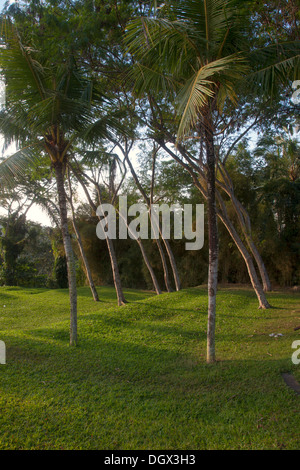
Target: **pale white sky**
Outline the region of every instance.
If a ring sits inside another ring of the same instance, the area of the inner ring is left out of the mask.
[[[29,209],[27,216],[27,219],[40,223],[40,224],[50,226],[51,222],[49,218],[45,212],[40,207],[35,204]],[[5,153],[5,156],[8,156],[14,153],[15,149],[14,147],[10,147]],[[0,206],[0,214],[5,216],[7,212]],[[3,140],[0,136],[0,149],[2,148],[3,142]]]
[[[6,4],[6,0],[0,0],[0,10],[2,10],[2,7],[3,9],[5,2]],[[13,1],[9,1],[9,3],[15,3]]]
[[[47,216],[44,211],[43,211],[37,206],[35,205],[29,210],[28,215],[28,219],[35,221],[44,225],[51,225],[50,220]],[[0,0],[0,12],[3,8],[6,2],[6,0]],[[13,148],[11,150],[7,152],[8,155],[14,152]],[[0,213],[3,214],[3,211],[0,206]],[[2,145],[2,143],[0,139],[0,148]],[[13,1],[9,1],[9,3],[14,3]]]

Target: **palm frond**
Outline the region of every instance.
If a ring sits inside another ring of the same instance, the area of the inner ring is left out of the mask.
[[[35,167],[41,163],[43,157],[41,151],[43,148],[42,143],[38,142],[37,143],[30,145],[19,150],[10,156],[1,161],[0,166],[0,185],[3,186],[7,185],[9,186],[13,186],[15,182],[15,178],[20,178],[24,173],[28,172],[28,168]]]
[[[300,41],[294,41],[273,45],[252,51],[249,55],[248,59],[253,71],[247,75],[247,88],[255,90],[258,94],[265,95],[275,95],[281,84],[287,84],[290,79],[292,81],[300,78]]]
[[[84,128],[80,134],[78,134],[78,139],[84,141],[89,144],[93,144],[97,143],[102,139],[110,138],[116,134],[125,136],[130,137],[132,133],[130,129],[126,126],[122,120],[124,117],[124,111],[118,111],[108,113],[100,118],[94,120],[91,124]]]
[[[128,25],[125,37],[128,52],[132,54],[138,62],[145,65],[150,64],[152,69],[154,65],[159,66],[161,71],[164,67],[171,73],[178,76],[182,75],[187,63],[186,57],[192,59],[196,56],[201,57],[201,50],[198,46],[199,42],[201,45],[201,39],[191,24],[186,24],[182,22],[159,18],[143,18],[134,20]]]
[[[41,97],[45,97],[45,93],[43,81],[46,74],[46,68],[35,58],[39,54],[34,49],[23,44],[15,27],[7,18],[0,22],[1,38],[4,44],[0,49],[0,69],[5,78],[6,82],[9,86],[7,90],[8,98],[10,94],[29,100],[33,90]]]
[[[231,56],[216,60],[199,69],[192,78],[188,80],[186,84],[177,97],[179,114],[182,116],[178,131],[178,140],[188,133],[191,128],[195,125],[198,119],[208,102],[208,99],[213,97],[216,93],[221,91],[218,104],[222,105],[226,96],[232,100],[236,99],[233,84],[245,74],[247,70],[247,66],[244,58],[240,55],[236,54]]]
[[[236,13],[232,0],[190,0],[186,1],[180,1],[175,3],[175,12],[178,19],[188,24],[192,18],[194,27],[200,37],[205,38],[207,48],[210,49],[212,43],[219,43],[223,35],[223,32],[231,28],[235,21]]]

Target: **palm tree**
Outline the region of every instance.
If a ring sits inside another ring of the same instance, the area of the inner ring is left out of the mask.
[[[245,33],[248,24],[239,13],[244,2],[225,0],[180,0],[171,2],[165,2],[153,19],[146,17],[135,20],[129,25],[126,40],[129,52],[133,54],[136,65],[133,74],[135,91],[141,93],[156,93],[160,98],[170,90],[175,96],[176,112],[180,119],[177,135],[177,142],[195,137],[201,141],[205,150],[206,166],[209,248],[207,355],[207,362],[215,362],[215,323],[218,268],[218,242],[215,173],[216,166],[215,127],[216,117],[221,113],[226,99],[236,104],[238,86],[245,77],[257,84],[264,92],[274,86],[274,78],[286,78],[294,64],[297,56],[294,45],[288,44],[285,49],[271,46],[265,50],[253,51],[249,54],[248,38]],[[257,65],[257,59],[259,64],[264,66],[259,69]],[[278,61],[278,50],[282,56]]]
[[[65,174],[68,161],[71,157],[71,151],[75,143],[90,129],[105,130],[107,125],[101,121],[95,122],[96,104],[99,97],[93,89],[92,84],[77,68],[72,56],[58,64],[51,63],[51,59],[44,54],[23,43],[21,36],[16,27],[7,20],[2,26],[2,39],[4,47],[0,48],[0,68],[6,84],[6,106],[0,116],[0,130],[4,135],[7,143],[14,141],[21,149],[0,164],[0,176],[2,183],[13,182],[14,176],[18,174],[22,174],[22,170],[31,165],[39,165],[48,160],[55,175],[62,234],[68,269],[68,274],[70,305],[70,345],[77,345],[77,297],[75,263],[68,226],[67,209],[67,202],[64,184]]]

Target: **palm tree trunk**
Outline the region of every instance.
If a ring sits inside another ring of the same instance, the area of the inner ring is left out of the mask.
[[[121,216],[126,226],[131,235],[137,242],[139,246],[143,259],[151,277],[153,284],[155,290],[157,295],[160,295],[162,292],[159,285],[156,277],[145,250],[143,245],[141,239],[137,237],[136,236],[132,231],[127,223],[127,222],[120,212],[117,210],[120,218]]]
[[[236,214],[243,233],[246,239],[249,248],[253,255],[258,267],[263,284],[263,288],[265,292],[271,291],[272,287],[266,268],[258,250],[252,238],[251,229],[251,223],[249,215],[247,211],[241,203],[235,196],[232,182],[227,170],[223,164],[219,163],[218,167],[224,180],[221,182],[217,180],[217,183],[226,193],[229,196]]]
[[[163,238],[162,239],[166,248],[167,253],[169,258],[173,274],[176,290],[177,291],[178,291],[182,288],[181,287],[180,279],[178,271],[177,266],[173,252],[169,243],[167,239]]]
[[[271,308],[265,296],[264,291],[272,290],[270,288],[262,289],[260,285],[254,265],[250,255],[229,218],[222,198],[220,194],[218,194],[218,198],[222,213],[218,212],[218,216],[228,231],[241,254],[245,262],[249,275],[251,283],[259,301],[259,308],[264,308],[262,309]],[[170,150],[164,143],[160,142],[162,147],[171,155],[173,159],[188,171],[193,179],[194,184],[198,189],[204,198],[207,200],[207,191],[199,181],[192,166],[189,166],[180,160],[175,153]],[[177,147],[185,158],[186,154],[180,146]],[[266,273],[266,279],[268,279],[267,271]],[[258,266],[260,265],[256,259]]]
[[[164,276],[164,280],[167,292],[173,292],[173,289],[170,281],[168,268],[166,260],[161,243],[159,239],[157,239],[155,240],[159,251],[162,263]]]
[[[266,309],[271,307],[267,300],[264,292],[259,280],[251,257],[230,220],[228,216],[224,202],[218,192],[217,195],[221,210],[218,214],[220,219],[223,223],[234,241],[242,256],[246,264],[251,283],[259,301],[259,308]]]
[[[260,274],[263,284],[263,289],[266,293],[272,290],[272,288],[269,276],[261,256],[252,238],[252,234],[250,218],[248,213],[242,204],[235,198],[238,209],[237,209],[241,214],[240,222],[244,227],[244,232],[247,243],[253,255],[259,270]]]
[[[219,251],[218,242],[217,214],[216,203],[215,178],[215,157],[212,127],[209,119],[205,131],[205,137],[207,161],[207,191],[208,213],[208,229],[209,251],[208,293],[208,315],[207,338],[207,362],[212,363],[216,361],[215,342],[216,305],[218,276],[218,255]]]
[[[64,170],[62,162],[56,162],[54,165],[58,195],[61,227],[63,241],[67,264],[70,305],[70,345],[77,345],[77,299],[76,276],[75,260],[71,242],[71,239],[68,227],[66,196],[64,185]]]
[[[226,227],[228,231],[234,240],[236,245],[240,252],[246,264],[251,283],[259,301],[259,308],[266,309],[270,308],[270,305],[267,300],[263,289],[259,280],[254,266],[253,261],[249,253],[241,241],[236,231],[230,221],[221,214],[218,215]]]
[[[118,267],[117,260],[112,240],[107,237],[106,240],[107,245],[113,274],[114,284],[117,295],[118,303],[118,307],[126,303],[127,303],[123,293],[122,287],[121,280]],[[97,208],[95,203],[93,202],[85,183],[84,182],[80,173],[73,167],[71,167],[73,172],[80,183],[86,195],[89,205],[96,214]],[[99,187],[95,181],[93,181],[98,194],[99,202],[101,205],[101,195]],[[100,215],[99,218],[100,221]]]
[[[72,223],[73,227],[76,237],[79,249],[84,266],[86,274],[86,275],[94,301],[98,302],[99,301],[99,297],[93,280],[89,264],[84,250],[82,241],[80,233],[78,229],[73,215],[72,219]]]
[[[109,237],[106,237],[106,240],[111,263],[115,288],[117,294],[118,306],[120,306],[126,304],[127,302],[123,293],[122,285],[116,256],[114,247],[113,242]],[[94,182],[97,193],[100,206],[102,205],[102,200],[101,193],[99,185],[95,182]],[[100,221],[100,217],[99,215],[99,219]]]
[[[149,210],[149,216],[151,221],[151,205],[153,202],[153,193],[154,171],[154,166],[152,170],[152,175],[151,194],[149,199],[146,193],[140,182],[140,181],[130,160],[128,154],[126,154],[125,159],[130,169],[133,178],[143,198],[146,203]],[[158,228],[159,233],[163,240],[166,247],[170,262],[177,290],[181,289],[180,288],[180,283],[178,271],[176,265],[175,259],[171,249],[170,245],[165,242],[167,241],[163,239],[160,224]],[[159,251],[162,263],[163,268],[165,285],[168,292],[172,292],[173,290],[171,286],[166,259],[160,241],[156,238],[156,243]]]
[[[70,205],[72,214],[72,223],[74,231],[77,241],[79,249],[84,266],[87,278],[94,301],[99,301],[99,297],[93,280],[89,264],[83,246],[82,239],[75,220],[75,214],[73,202],[73,197],[70,176],[68,172],[68,178],[70,195],[67,199]]]
[[[247,240],[251,251],[254,257],[256,262],[262,279],[264,292],[268,292],[272,291],[272,285],[266,268],[262,258],[257,248],[252,239],[251,237],[249,240]]]
[[[169,292],[173,292],[173,288],[172,288],[169,276],[169,272],[165,255],[159,238],[155,238],[155,241],[158,248],[162,264],[163,269],[165,286],[168,293]],[[150,220],[151,225],[153,228],[154,232],[158,232],[159,235],[162,236],[162,233],[160,225],[159,220],[156,221],[154,217],[152,220],[151,211],[151,205],[150,200],[146,198],[145,200],[148,206],[149,211],[148,213]]]
[[[136,240],[137,241],[139,245],[144,261],[147,267],[151,277],[153,284],[155,290],[157,295],[160,295],[162,292],[159,285],[156,277],[152,267],[145,251],[144,247],[140,238]]]
[[[113,241],[108,237],[107,236],[106,240],[110,258],[115,288],[117,295],[118,306],[120,306],[126,304],[127,302],[124,296],[118,266],[117,260],[114,247],[113,245]]]

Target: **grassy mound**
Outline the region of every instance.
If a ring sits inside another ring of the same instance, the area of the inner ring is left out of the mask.
[[[300,365],[292,365],[292,342],[300,338],[300,331],[294,331],[294,327],[300,325],[300,294],[275,292],[267,296],[274,308],[266,311],[258,310],[255,295],[248,289],[220,289],[218,296],[216,342],[218,362],[214,365],[205,364],[206,348],[207,297],[205,288],[188,289],[175,293],[156,296],[151,293],[131,290],[125,291],[128,304],[118,309],[113,288],[99,288],[101,303],[93,302],[88,288],[80,288],[78,299],[78,321],[79,345],[75,348],[69,347],[69,307],[67,290],[0,288],[0,340],[5,341],[7,349],[7,365],[0,365],[0,449],[178,449],[185,450],[208,449],[298,449],[300,444],[299,396],[287,387],[281,376],[282,372],[291,371],[300,381]],[[280,332],[283,336],[268,336]]]

